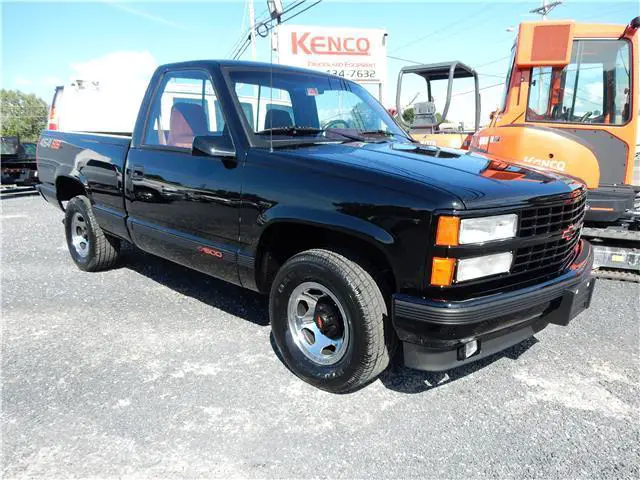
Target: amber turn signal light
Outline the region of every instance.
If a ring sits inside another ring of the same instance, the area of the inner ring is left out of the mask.
[[[434,257],[432,263],[431,278],[430,282],[432,286],[449,286],[452,284],[456,262],[456,259],[452,258],[446,258]]]
[[[458,242],[460,223],[460,218],[449,216],[441,216],[438,220],[436,235],[436,245],[441,246],[456,246],[460,243]]]

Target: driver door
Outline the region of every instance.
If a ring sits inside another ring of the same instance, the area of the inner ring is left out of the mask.
[[[195,136],[206,135],[219,137],[221,144],[234,147],[220,107],[209,73],[200,69],[172,71],[165,73],[151,103],[143,141],[129,152],[126,174],[126,207],[129,215],[128,224],[132,238],[137,246],[147,251],[234,283],[238,283],[236,263],[239,232],[239,217],[242,167],[211,156],[197,156],[192,154],[192,143]]]

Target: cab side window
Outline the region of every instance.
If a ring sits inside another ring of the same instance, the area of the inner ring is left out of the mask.
[[[181,71],[167,73],[163,78],[152,102],[145,133],[144,144],[148,145],[190,149],[195,136],[209,135],[228,136],[223,115],[208,73],[201,71]]]
[[[247,83],[237,82],[235,88],[242,110],[249,124],[254,131],[259,131],[264,129],[291,126],[295,124],[295,115],[290,93],[286,90]]]

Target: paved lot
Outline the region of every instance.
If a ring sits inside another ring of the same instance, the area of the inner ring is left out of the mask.
[[[405,477],[480,478],[579,477],[640,478],[639,285],[600,280],[591,309],[566,328],[552,326],[518,347],[475,366],[443,374],[427,374],[400,368],[385,373],[381,380],[356,393],[338,396],[318,391],[295,378],[278,360],[270,343],[265,300],[259,296],[141,253],[130,252],[122,269],[96,274],[77,271],[66,252],[60,213],[36,197],[2,200],[2,477],[117,477]]]

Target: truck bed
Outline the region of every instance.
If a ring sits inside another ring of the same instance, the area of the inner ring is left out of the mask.
[[[61,200],[55,191],[66,178],[80,181],[91,194],[96,211],[108,212],[112,215],[124,217],[124,183],[123,178],[125,162],[132,136],[73,132],[63,132],[48,130],[42,133],[38,144],[37,157],[39,177],[41,182],[40,192],[49,201],[56,204]]]

